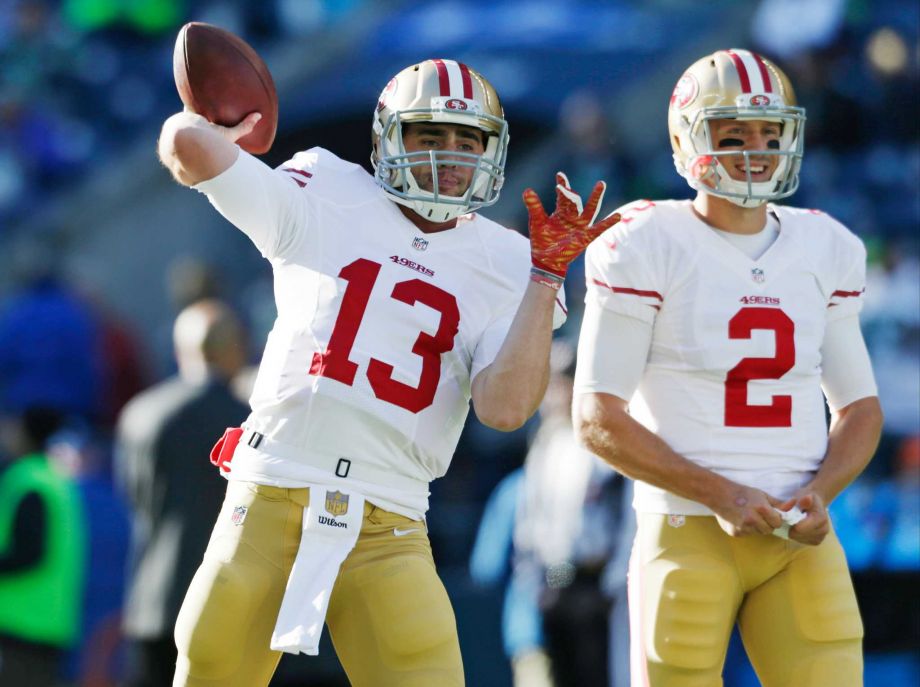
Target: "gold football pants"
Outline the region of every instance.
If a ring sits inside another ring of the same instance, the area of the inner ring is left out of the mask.
[[[630,568],[629,581],[632,686],[637,687],[721,687],[723,665],[732,628],[737,621],[745,648],[763,687],[858,687],[862,685],[862,624],[844,553],[833,531],[815,548],[770,535],[728,536],[712,516],[670,516],[640,513]]]
[[[268,685],[282,653],[270,650],[270,640],[288,578],[300,541],[303,509],[308,505],[308,489],[288,489],[231,481],[203,562],[190,585],[174,630],[179,654],[173,687],[262,687]],[[365,503],[363,526],[356,545],[343,563],[332,593],[326,620],[335,649],[353,687],[462,687],[464,681],[455,617],[445,589],[436,572],[424,524]]]

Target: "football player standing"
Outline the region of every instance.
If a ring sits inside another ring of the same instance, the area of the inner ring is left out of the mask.
[[[699,59],[681,76],[670,99],[669,130],[677,170],[698,193],[692,201],[635,202],[621,209],[623,220],[591,245],[586,256],[587,300],[579,347],[574,414],[579,433],[588,448],[636,481],[634,505],[639,520],[629,577],[632,684],[636,686],[718,687],[731,629],[737,621],[745,647],[764,687],[853,687],[862,684],[861,621],[844,554],[828,518],[826,506],[864,469],[877,447],[882,420],[873,374],[857,318],[863,301],[866,253],[861,241],[826,213],[773,204],[797,190],[805,116],[784,73],[769,61],[747,50],[724,50]],[[829,432],[825,420],[825,398],[832,414]]]
[[[496,91],[483,76],[461,63],[436,59],[415,64],[394,76],[382,93],[373,117],[373,175],[319,147],[300,153],[274,171],[235,145],[260,118],[255,112],[234,127],[220,127],[189,111],[166,120],[159,143],[159,156],[176,180],[207,195],[217,210],[246,234],[272,265],[278,314],[266,346],[251,401],[252,413],[239,431],[229,432],[213,457],[229,479],[226,499],[202,564],[188,591],[176,628],[179,657],[174,685],[240,687],[267,685],[283,651],[313,653],[325,619],[337,653],[353,686],[462,686],[464,679],[454,614],[433,562],[424,521],[431,481],[446,472],[471,403],[481,422],[503,431],[519,428],[536,409],[546,388],[552,329],[565,318],[560,288],[569,263],[619,216],[594,224],[605,186],[600,181],[584,207],[559,174],[556,211],[548,217],[535,193],[525,191],[531,242],[475,213],[497,199],[503,180],[509,132]]]

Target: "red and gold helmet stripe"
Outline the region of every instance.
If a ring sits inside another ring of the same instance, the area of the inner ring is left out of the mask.
[[[438,72],[440,92],[441,97],[452,97],[468,99],[473,99],[472,80],[469,69],[466,65],[452,60],[434,59],[434,63]]]
[[[762,58],[755,53],[744,50],[727,50],[726,52],[731,58],[738,72],[742,93],[769,93],[773,92],[768,68]]]

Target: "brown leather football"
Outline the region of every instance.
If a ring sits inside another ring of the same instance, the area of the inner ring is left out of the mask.
[[[180,98],[187,108],[222,126],[235,126],[250,112],[258,111],[263,115],[252,132],[238,141],[241,148],[253,154],[266,153],[270,148],[276,135],[278,116],[278,101],[273,79],[265,63],[245,41],[228,31],[206,23],[191,22],[184,25],[179,32],[174,50],[173,65],[174,77]]]

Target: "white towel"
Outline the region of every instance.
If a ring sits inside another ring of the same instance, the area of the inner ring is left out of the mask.
[[[774,509],[781,517],[784,523],[779,527],[774,529],[772,534],[783,539],[789,539],[789,532],[790,528],[805,518],[807,515],[796,506],[794,506],[788,511],[782,511]]]
[[[304,511],[301,541],[287,585],[271,640],[270,649],[295,654],[301,653],[316,655],[330,596],[342,563],[355,546],[363,520],[364,497],[354,492],[344,492],[340,489],[314,484],[310,489],[309,507]]]

